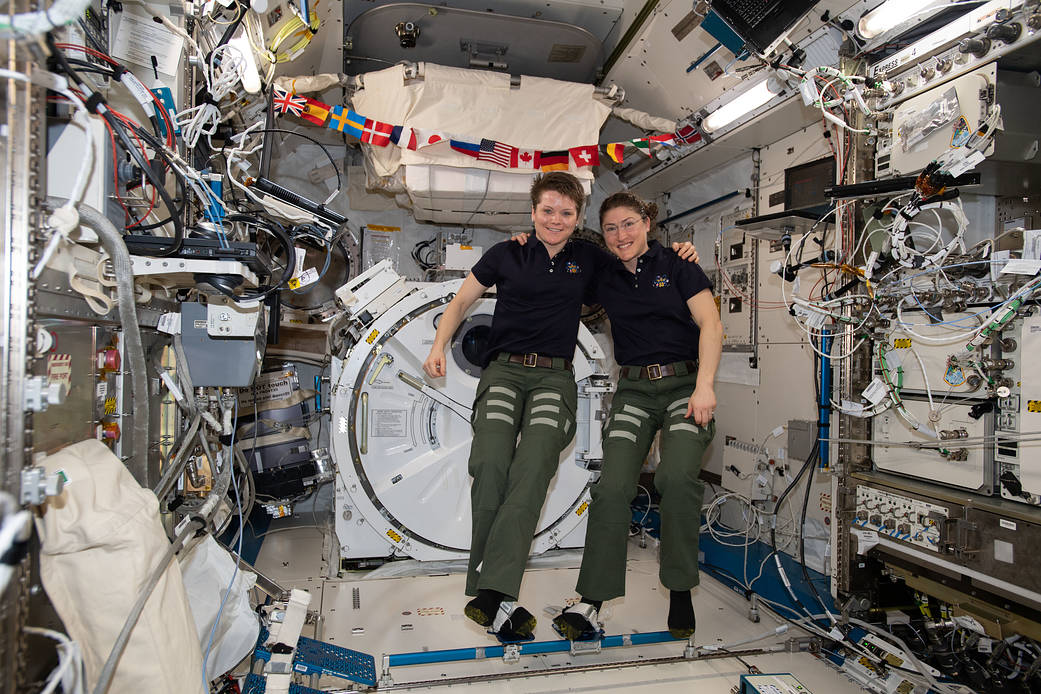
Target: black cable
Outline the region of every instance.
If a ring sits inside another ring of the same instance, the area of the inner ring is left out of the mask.
[[[135,125],[131,127],[134,133],[152,147],[158,156],[165,161],[167,167],[173,172],[177,191],[174,197],[174,201],[180,201],[181,204],[170,211],[170,216],[163,220],[149,224],[138,224],[134,226],[135,230],[146,231],[162,227],[171,222],[174,218],[183,219],[187,198],[188,185],[184,178],[172,164],[171,160],[162,143],[155,137],[143,129]]]
[[[236,214],[225,217],[224,222],[250,224],[263,229],[276,238],[282,246],[285,252],[286,262],[280,279],[275,283],[265,288],[237,295],[234,291],[237,285],[229,277],[220,275],[200,274],[196,275],[196,280],[201,283],[206,283],[237,302],[261,300],[280,288],[291,279],[295,266],[295,250],[292,241],[284,228],[276,222],[260,217]]]
[[[320,147],[329,160],[334,169],[337,179],[337,187],[336,194],[342,190],[342,180],[339,168],[327,147],[316,139],[302,133],[291,130],[279,128],[265,128],[251,131],[252,133],[280,133],[297,136],[307,140]],[[266,142],[264,146],[266,149],[269,145]]]
[[[805,539],[804,535],[807,510],[815,472],[817,465],[815,464],[809,467],[809,476],[807,481],[802,510],[800,516],[800,524],[799,528],[800,536],[800,554],[799,559],[804,580],[819,603],[826,613],[829,611],[820,594],[812,580],[809,574],[805,556]]]
[[[46,36],[47,45],[65,73],[74,81],[87,98],[86,103],[88,110],[101,115],[117,135],[124,148],[131,156],[142,170],[169,210],[175,210],[175,204],[165,189],[164,183],[159,177],[145,158],[144,154],[139,151],[127,133],[123,123],[105,106],[105,99],[88,85],[74,69],[62,51],[56,47],[53,35],[49,32]],[[174,235],[170,245],[151,254],[158,257],[168,257],[179,251],[182,245],[184,232],[182,221],[176,216],[171,217],[174,227]]]
[[[83,71],[98,73],[104,75],[109,78],[115,78],[118,73],[115,69],[110,66],[102,65],[83,60],[72,58],[67,58],[68,62]]]

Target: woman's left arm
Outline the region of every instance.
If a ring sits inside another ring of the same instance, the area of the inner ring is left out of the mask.
[[[716,408],[716,397],[714,391],[715,376],[721,358],[723,330],[718,311],[710,290],[704,289],[686,301],[693,319],[700,331],[699,346],[699,363],[696,387],[688,402],[686,417],[694,417],[694,422],[700,426],[706,426],[713,418]]]

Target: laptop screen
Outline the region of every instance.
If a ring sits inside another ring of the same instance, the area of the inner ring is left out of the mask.
[[[789,30],[816,4],[819,0],[712,0],[711,8],[718,15],[745,41],[747,47],[761,54],[765,54],[772,44]]]

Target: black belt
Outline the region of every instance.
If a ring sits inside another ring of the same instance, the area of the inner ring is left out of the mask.
[[[640,379],[659,380],[664,377],[678,375],[687,375],[697,373],[698,363],[694,361],[683,361],[670,364],[654,364],[642,367],[632,366],[620,366],[620,372],[623,377],[631,379]]]
[[[535,353],[515,354],[500,352],[497,358],[500,361],[507,361],[513,363],[521,364],[527,367],[536,367],[549,368],[561,370],[573,370],[572,361],[559,357],[553,357],[541,355]]]

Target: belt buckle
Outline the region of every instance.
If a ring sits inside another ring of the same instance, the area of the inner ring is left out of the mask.
[[[534,367],[537,365],[537,361],[538,355],[535,353],[528,353],[523,355],[523,365],[526,367]]]
[[[646,366],[649,380],[659,380],[662,378],[661,367],[660,363]]]

